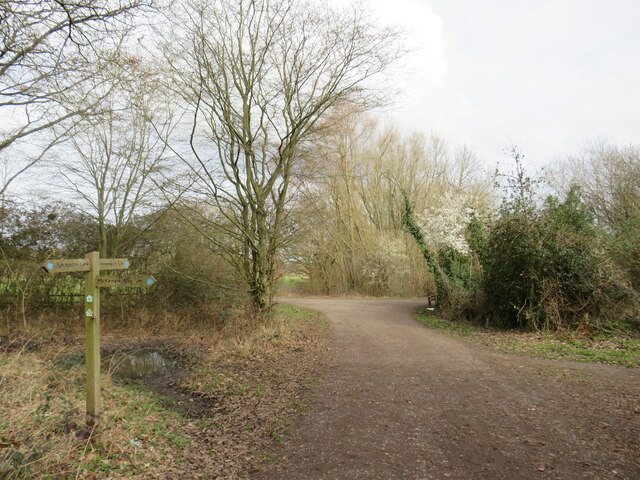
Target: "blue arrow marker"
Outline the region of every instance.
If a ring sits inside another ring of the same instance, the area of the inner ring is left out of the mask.
[[[50,263],[47,263],[47,268],[50,272],[51,271],[54,269],[54,264],[52,262],[48,262]]]
[[[130,265],[128,260],[125,260],[124,265],[125,267],[129,267],[129,265]]]
[[[148,278],[146,282],[147,284],[151,286],[152,284],[153,286],[154,280],[152,278]]]

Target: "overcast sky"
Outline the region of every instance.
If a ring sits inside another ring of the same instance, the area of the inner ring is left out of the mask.
[[[511,145],[517,145],[525,155],[527,163],[539,166],[578,152],[590,141],[605,140],[618,144],[640,143],[640,0],[369,0],[382,19],[404,25],[416,49],[400,77],[405,92],[393,115],[402,127],[441,134],[453,145],[467,144],[473,147],[489,166],[506,160],[504,150]]]
[[[524,154],[527,165],[539,167],[578,153],[590,142],[608,141],[614,144],[640,144],[640,0],[362,0],[381,21],[400,25],[406,30],[408,41],[415,50],[398,69],[396,79],[405,92],[390,115],[405,130],[439,134],[455,147],[465,144],[474,148],[489,169],[508,161],[505,151],[513,144]],[[348,5],[353,0],[328,0]]]

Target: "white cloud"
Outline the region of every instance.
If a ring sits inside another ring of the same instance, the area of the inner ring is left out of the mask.
[[[381,12],[381,18],[402,25],[418,50],[406,59],[396,76],[405,93],[394,110],[393,116],[404,129],[439,132],[453,144],[467,143],[477,149],[489,166],[505,159],[503,152],[511,143],[517,144],[525,154],[528,161],[538,166],[579,151],[588,140],[605,139],[618,143],[640,143],[640,42],[637,32],[637,20],[640,16],[640,2],[629,0],[606,2],[595,0],[541,0],[537,1],[471,0],[401,0],[395,1],[369,0],[371,8]]]
[[[397,0],[393,2],[382,0],[369,0],[367,5],[382,21],[402,28],[406,36],[407,46],[410,51],[395,68],[393,76],[396,86],[402,93],[396,104],[382,115],[390,113],[394,122],[407,131],[434,131],[446,134],[454,131],[457,119],[464,114],[467,104],[464,96],[450,79],[443,28],[443,19],[426,2],[419,0]]]

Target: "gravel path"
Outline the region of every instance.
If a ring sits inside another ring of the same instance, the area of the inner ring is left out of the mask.
[[[414,320],[414,313],[424,302],[397,300],[285,299],[289,303],[322,311],[333,323],[335,332],[330,369],[304,413],[298,417],[279,453],[279,461],[253,478],[266,480],[349,479],[492,479],[640,479],[640,370],[608,366],[536,359],[500,353],[480,346],[469,344],[423,327]]]

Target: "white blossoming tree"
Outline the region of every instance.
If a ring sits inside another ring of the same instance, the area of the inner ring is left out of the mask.
[[[409,266],[410,258],[407,252],[407,248],[403,241],[398,238],[392,233],[382,234],[376,239],[376,248],[370,255],[363,267],[362,272],[369,286],[379,293],[388,293],[394,284],[400,284],[404,276],[409,273]]]
[[[417,217],[426,240],[438,250],[450,248],[463,255],[468,255],[470,251],[465,235],[465,230],[471,219],[473,209],[469,207],[469,200],[463,192],[449,191],[443,196],[440,206],[426,209]]]

